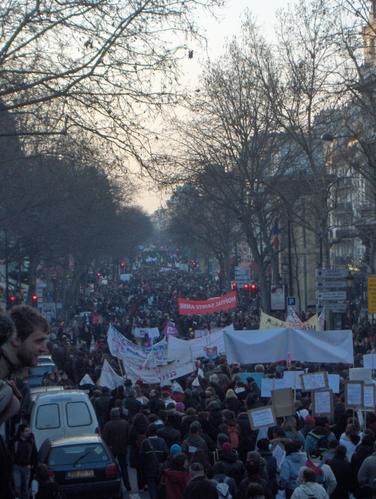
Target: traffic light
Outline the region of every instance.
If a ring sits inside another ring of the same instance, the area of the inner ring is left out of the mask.
[[[244,285],[243,286],[245,291],[248,291],[249,289],[249,284],[248,283],[244,283]]]
[[[237,289],[237,284],[236,282],[232,282],[231,285],[231,289],[234,291],[238,290]]]
[[[38,295],[34,294],[33,294],[31,298],[32,304],[32,306],[37,307],[38,303]]]
[[[8,301],[9,307],[11,307],[17,304],[17,296],[15,295],[9,295],[8,297]]]
[[[96,277],[99,278],[102,276],[101,272],[97,271],[99,272],[96,272]]]
[[[250,286],[250,291],[252,296],[256,296],[258,291],[258,288],[256,284],[254,283],[253,282]]]
[[[119,265],[119,266],[121,269],[125,269],[125,262],[124,260],[120,260]]]

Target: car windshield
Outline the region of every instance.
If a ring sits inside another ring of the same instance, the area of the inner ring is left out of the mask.
[[[69,445],[56,447],[52,447],[48,461],[49,465],[53,466],[62,465],[73,465],[78,463],[82,464],[93,463],[105,463],[111,460],[110,459],[104,447],[101,443],[90,443],[92,444],[73,445]]]

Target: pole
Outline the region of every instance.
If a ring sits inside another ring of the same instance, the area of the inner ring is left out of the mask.
[[[7,310],[9,306],[9,255],[8,238],[8,234],[7,229],[4,229],[4,233],[5,237],[4,240],[5,248],[5,309]]]
[[[292,265],[292,244],[291,229],[291,225],[290,216],[288,216],[288,289],[289,287],[288,292],[289,296],[293,296],[293,284]]]

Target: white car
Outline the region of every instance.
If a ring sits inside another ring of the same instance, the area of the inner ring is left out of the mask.
[[[30,424],[31,430],[34,435],[37,449],[39,449],[43,442],[47,439],[51,441],[61,438],[87,434],[92,435],[98,432],[98,423],[94,408],[87,394],[79,390],[64,390],[64,391],[52,393],[42,393],[38,395],[32,407]]]

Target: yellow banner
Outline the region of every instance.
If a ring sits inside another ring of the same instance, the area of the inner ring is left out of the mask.
[[[288,327],[288,323],[284,321],[280,320],[261,311],[259,329],[267,329],[284,327]],[[314,330],[319,331],[320,327],[319,318],[317,314],[315,314],[309,319],[303,323],[302,329],[307,330]],[[376,298],[375,301],[376,304]]]
[[[265,313],[261,311],[260,320],[260,324],[259,329],[270,329],[274,328],[287,327],[287,323]]]
[[[368,314],[372,314],[376,313],[376,276],[373,275],[368,277]]]

